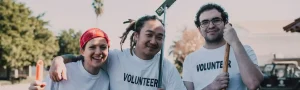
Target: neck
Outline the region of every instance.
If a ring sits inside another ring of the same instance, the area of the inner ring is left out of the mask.
[[[133,53],[138,57],[143,60],[150,60],[155,56],[150,55],[152,56],[144,54],[143,53],[138,51],[139,50],[133,49]]]
[[[100,66],[98,67],[93,67],[90,65],[88,65],[88,63],[83,61],[82,64],[83,62],[83,66],[86,71],[93,75],[97,75],[98,74],[100,70]]]
[[[220,47],[226,44],[226,42],[223,38],[220,42],[215,42],[211,43],[207,42],[204,44],[204,48],[211,49],[215,49]]]

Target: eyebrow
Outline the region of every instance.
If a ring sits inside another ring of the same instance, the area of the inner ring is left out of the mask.
[[[151,30],[146,30],[146,32],[155,33]]]
[[[217,19],[222,19],[219,17],[216,17],[212,18],[212,20]]]
[[[146,32],[155,33],[151,30],[147,30]],[[157,34],[160,36],[164,36],[164,34],[160,33]]]
[[[105,43],[100,43],[99,47],[100,46],[104,46],[103,45],[107,46],[109,44]],[[89,46],[99,46],[96,44],[92,44]]]
[[[215,17],[210,20],[218,19],[222,19],[219,17]],[[208,21],[208,19],[205,19],[200,22],[207,21]]]
[[[164,34],[160,33],[157,34],[160,36],[164,36]]]

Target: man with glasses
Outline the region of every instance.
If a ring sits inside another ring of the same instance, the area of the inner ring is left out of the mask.
[[[222,89],[233,90],[244,90],[248,89],[253,90],[257,89],[263,79],[263,76],[257,65],[257,59],[255,54],[251,47],[247,45],[242,45],[236,33],[234,28],[232,28],[230,23],[228,23],[228,16],[222,7],[216,4],[206,4],[200,8],[196,15],[195,23],[201,34],[205,39],[205,43],[202,48],[188,55],[185,60],[183,66],[183,77],[184,83],[188,90],[218,90]],[[224,73],[222,72],[225,49],[226,43],[228,43],[231,47],[229,56],[228,69],[228,73]]]

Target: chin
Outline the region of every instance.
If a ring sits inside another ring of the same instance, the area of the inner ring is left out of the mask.
[[[102,63],[93,63],[92,66],[96,68],[100,67],[104,64]]]
[[[159,52],[153,52],[155,51],[151,52],[147,52],[146,54],[149,56],[154,56]]]
[[[99,67],[103,65],[104,61],[96,61],[92,62],[93,67]]]

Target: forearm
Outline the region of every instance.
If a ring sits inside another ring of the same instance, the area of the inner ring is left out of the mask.
[[[240,73],[243,81],[249,89],[254,89],[258,87],[260,83],[263,79],[263,76],[261,72],[257,66],[257,65],[254,64],[248,55],[241,42],[238,42],[234,44],[233,43],[232,47],[234,51],[235,56],[237,61]]]
[[[208,85],[204,88],[201,90],[213,90],[210,85],[211,84]]]
[[[187,90],[194,90],[194,87],[193,82],[185,81],[183,81],[185,86]]]
[[[66,55],[61,55],[61,56],[63,59],[64,63],[75,62],[82,59],[82,56],[76,56],[72,54],[64,54]]]

